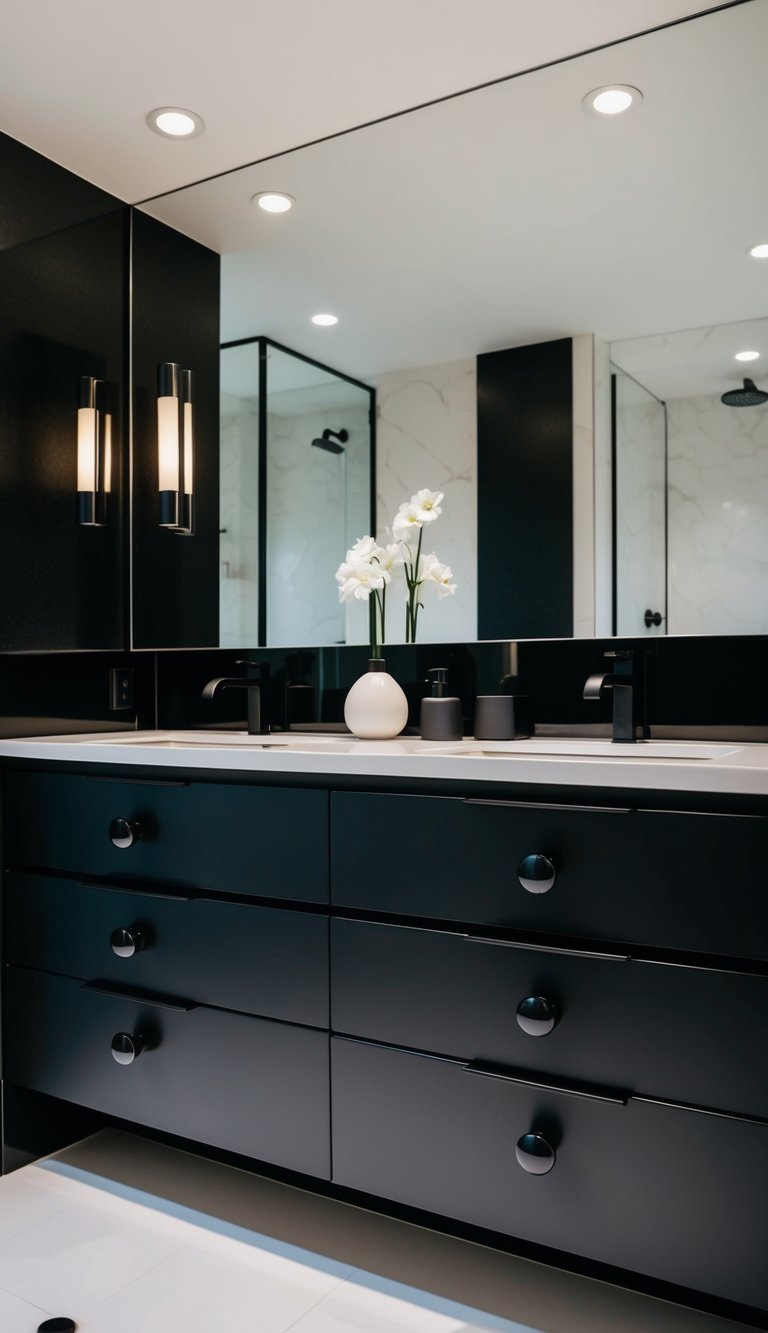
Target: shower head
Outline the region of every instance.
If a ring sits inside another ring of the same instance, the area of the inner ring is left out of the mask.
[[[754,406],[762,404],[768,401],[768,392],[759,390],[752,379],[745,378],[743,382],[743,388],[725,392],[721,397],[721,401],[724,405],[733,406]]]
[[[320,437],[312,440],[312,446],[334,454],[343,454],[345,451],[343,446],[348,440],[348,432],[344,429],[337,431],[329,429],[325,429]]]

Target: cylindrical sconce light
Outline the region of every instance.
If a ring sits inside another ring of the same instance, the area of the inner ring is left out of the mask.
[[[112,415],[104,409],[104,382],[90,376],[80,377],[77,416],[77,492],[78,522],[85,526],[104,526],[107,521],[107,496],[111,489],[112,451]]]
[[[157,399],[158,443],[159,525],[182,535],[193,535],[193,422],[192,371],[182,369],[177,363],[162,363],[158,368],[158,395]]]

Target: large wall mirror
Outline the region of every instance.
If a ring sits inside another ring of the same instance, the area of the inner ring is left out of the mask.
[[[574,339],[572,558],[575,612],[562,635],[768,632],[768,405],[722,405],[722,394],[742,388],[745,375],[768,390],[768,259],[750,256],[751,247],[768,244],[762,162],[768,105],[768,3],[748,1],[250,166],[148,203],[145,210],[222,254],[221,324],[225,343],[264,336],[304,357],[288,388],[297,418],[315,411],[312,361],[376,391],[376,517],[382,531],[401,503],[422,486],[444,493],[443,510],[429,541],[454,574],[456,596],[425,600],[419,640],[473,640],[489,582],[537,577],[500,556],[493,566],[476,554],[486,519],[477,497],[484,444],[477,437],[477,357],[508,348]],[[366,628],[320,606],[310,625],[281,573],[291,562],[269,562],[283,590],[268,590],[256,640],[224,616],[227,588],[222,599],[222,642],[285,642],[294,632],[300,642],[364,641]],[[367,531],[363,498],[358,516],[339,496],[336,529],[323,557],[329,593],[347,541]],[[299,430],[293,485],[325,490],[318,468],[336,464],[310,447],[323,416]],[[600,116],[583,102],[589,91],[619,83],[643,93],[626,114]],[[221,587],[245,563],[223,517]],[[281,213],[264,212],[257,197],[269,191],[287,195],[293,206]],[[535,501],[524,495],[508,495],[509,525]],[[544,490],[535,502],[537,523],[545,534],[551,511]],[[354,405],[337,402],[322,429],[336,429]],[[274,429],[293,436],[292,416],[274,409]],[[224,351],[224,421],[233,403]],[[526,637],[525,624],[508,623],[506,637]],[[403,638],[398,615],[393,615],[387,636]],[[749,365],[733,359],[742,350],[760,353]],[[339,322],[317,326],[312,316],[331,313]],[[264,506],[256,488],[240,498]],[[546,383],[536,391],[546,415]],[[716,469],[725,488],[715,498]],[[270,607],[282,595],[281,618]],[[272,538],[268,508],[265,551]]]

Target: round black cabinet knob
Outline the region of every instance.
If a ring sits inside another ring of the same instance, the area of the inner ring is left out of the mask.
[[[522,1136],[518,1141],[516,1147],[516,1157],[519,1165],[529,1174],[542,1175],[548,1173],[555,1164],[556,1156],[554,1148],[549,1144],[543,1136],[537,1133],[530,1132]]]
[[[112,843],[116,848],[127,849],[142,837],[141,827],[137,822],[118,817],[112,820],[109,827],[109,836]]]
[[[144,935],[138,927],[119,927],[112,931],[110,939],[111,949],[116,956],[124,958],[130,957],[144,948],[146,943]]]
[[[553,1031],[560,1017],[558,1006],[549,998],[542,996],[528,996],[518,1004],[516,1011],[516,1020],[522,1031],[531,1036],[538,1037],[547,1035]]]
[[[134,1062],[143,1048],[144,1042],[140,1034],[121,1032],[114,1035],[111,1046],[113,1059],[119,1064],[128,1065]]]
[[[544,894],[552,888],[556,879],[556,871],[553,862],[547,857],[541,854],[531,854],[523,858],[518,867],[518,874],[519,882],[526,891],[535,894]]]

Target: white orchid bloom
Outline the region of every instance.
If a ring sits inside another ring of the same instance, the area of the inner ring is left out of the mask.
[[[358,539],[347,553],[347,562],[353,562],[358,558],[369,560],[373,556],[377,549],[377,544],[374,537],[367,535]]]
[[[456,592],[457,585],[451,582],[453,575],[450,567],[440,562],[434,552],[421,557],[419,576],[419,583],[430,582],[435,584],[438,597],[443,598]]]
[[[388,572],[390,576],[395,566],[403,563],[403,555],[401,543],[395,542],[382,547],[381,545],[375,548],[374,557],[382,570]]]
[[[444,493],[431,491],[427,489],[421,489],[410,499],[410,506],[415,512],[420,524],[434,522],[441,514],[440,505],[444,498]]]
[[[391,579],[391,574],[376,563],[358,558],[357,560],[343,562],[336,573],[336,580],[340,583],[339,596],[340,601],[345,602],[352,599],[367,600],[373,591],[381,591]]]
[[[408,543],[414,535],[420,531],[422,526],[422,521],[419,515],[420,511],[410,502],[404,502],[400,507],[393,521],[392,530],[395,541]]]

